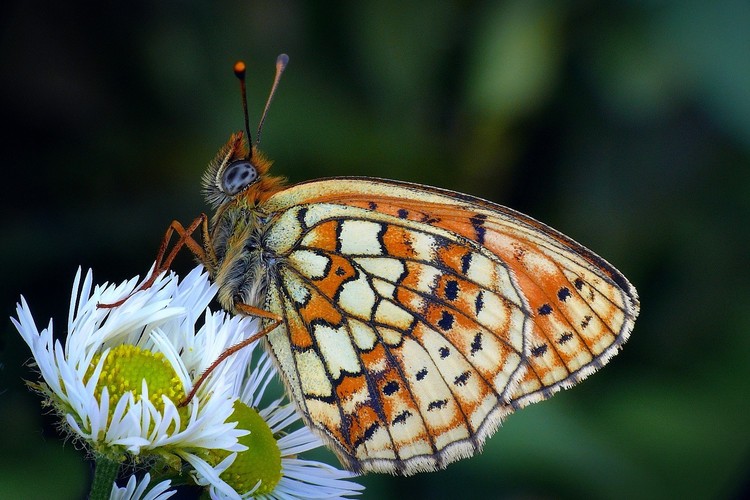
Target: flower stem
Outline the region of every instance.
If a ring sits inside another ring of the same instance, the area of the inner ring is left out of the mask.
[[[119,468],[119,462],[113,461],[105,457],[101,456],[96,459],[95,468],[95,473],[89,498],[91,500],[105,500],[109,499],[113,484],[116,479]]]

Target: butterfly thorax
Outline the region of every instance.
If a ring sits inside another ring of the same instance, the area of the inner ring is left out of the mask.
[[[216,258],[216,265],[210,278],[219,286],[218,298],[223,308],[232,312],[237,312],[235,304],[241,303],[257,307],[263,300],[268,284],[268,276],[277,262],[277,256],[267,250],[263,245],[264,236],[270,224],[271,217],[259,208],[234,203],[213,218],[211,232],[211,242]]]

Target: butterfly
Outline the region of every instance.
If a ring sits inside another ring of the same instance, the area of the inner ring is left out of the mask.
[[[264,327],[247,342],[263,337],[290,395],[308,425],[320,435],[347,468],[359,472],[379,472],[404,475],[439,469],[454,461],[476,454],[509,413],[574,385],[609,361],[627,339],[640,308],[636,290],[618,270],[582,245],[526,215],[470,195],[411,183],[365,177],[341,177],[315,180],[287,186],[282,179],[269,174],[271,163],[251,141],[249,132],[237,132],[219,152],[203,176],[203,194],[215,211],[210,220],[204,214],[187,227],[173,221],[161,245],[154,275],[167,268],[181,246],[186,245],[204,265],[218,288],[218,301],[229,312],[260,317]],[[289,58],[280,55],[269,104]],[[244,63],[234,67],[241,81],[247,131],[247,106],[244,87]],[[180,238],[167,256],[166,249],[173,232]],[[201,227],[202,244],[191,236]]]

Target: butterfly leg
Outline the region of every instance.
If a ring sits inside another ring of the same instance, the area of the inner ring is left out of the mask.
[[[258,340],[262,338],[275,329],[282,321],[281,317],[273,313],[242,303],[235,303],[235,307],[237,311],[246,316],[254,316],[270,320],[271,322],[258,332],[246,339],[228,348],[205,370],[194,384],[191,390],[183,401],[180,402],[178,406],[183,407],[187,405],[193,398],[208,376],[216,367],[228,357]]]
[[[146,281],[139,287],[124,298],[112,303],[98,303],[97,308],[114,308],[124,303],[137,292],[150,288],[159,276],[168,269],[182,247],[186,246],[206,268],[210,271],[216,267],[216,258],[210,240],[208,225],[208,217],[203,213],[186,228],[178,221],[172,221],[163,238],[156,257],[154,270]],[[202,229],[203,247],[198,243],[192,235],[200,225]],[[171,251],[167,254],[169,243],[174,233],[178,234],[178,238]]]

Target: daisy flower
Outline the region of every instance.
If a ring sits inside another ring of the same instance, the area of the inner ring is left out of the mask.
[[[28,383],[45,396],[45,403],[61,416],[63,432],[82,443],[97,460],[97,475],[101,458],[117,464],[129,461],[155,460],[163,468],[179,470],[183,460],[209,468],[199,456],[207,450],[220,450],[229,453],[246,449],[237,439],[248,433],[231,420],[237,388],[248,361],[249,353],[240,351],[214,370],[189,404],[185,408],[177,407],[192,387],[192,376],[201,373],[228,347],[240,341],[255,329],[253,320],[210,311],[207,306],[217,291],[198,266],[180,282],[173,273],[160,276],[152,287],[134,294],[116,308],[100,308],[99,303],[112,303],[131,294],[137,285],[137,278],[118,285],[93,286],[91,271],[82,280],[80,268],[75,278],[64,343],[54,338],[52,320],[46,328],[39,331],[24,297],[17,306],[17,318],[10,318],[31,350],[42,381]],[[203,325],[199,327],[195,323],[202,317]],[[108,482],[99,484],[112,485],[113,475]]]
[[[208,488],[212,498],[342,498],[361,493],[363,486],[347,480],[355,475],[318,462],[300,459],[297,455],[323,444],[308,428],[298,426],[300,418],[292,405],[279,399],[261,408],[261,399],[276,370],[267,354],[260,354],[253,370],[248,368],[258,342],[230,356],[215,368],[186,407],[178,407],[192,387],[194,377],[204,372],[227,349],[256,332],[256,320],[209,310],[208,305],[218,291],[199,265],[181,281],[172,273],[161,275],[150,288],[132,294],[137,286],[137,277],[119,285],[93,286],[91,271],[83,278],[80,270],[76,274],[64,342],[54,339],[52,321],[40,331],[23,296],[17,307],[17,317],[11,319],[31,351],[42,380],[28,383],[45,396],[45,403],[61,416],[62,426],[68,435],[83,443],[98,461],[90,498],[167,498],[170,482],[162,481],[145,495],[151,476],[147,474],[139,484],[133,475],[124,489],[113,483],[121,463],[151,464],[160,475],[178,477],[188,463],[193,481]],[[116,308],[101,308],[98,304],[114,303],[124,297],[129,298]]]
[[[176,491],[168,491],[171,484],[170,480],[162,481],[149,489],[150,479],[150,474],[146,473],[142,480],[139,483],[134,475],[130,477],[125,487],[121,488],[114,482],[109,498],[111,500],[165,500],[174,495]]]
[[[247,446],[247,451],[237,453],[234,462],[220,474],[219,481],[214,478],[198,478],[199,484],[210,485],[211,498],[249,498],[274,499],[303,498],[309,499],[342,498],[360,494],[365,487],[349,480],[357,475],[320,462],[300,459],[298,454],[323,446],[322,441],[305,426],[299,426],[300,417],[292,403],[283,404],[283,397],[264,406],[262,402],[265,391],[275,374],[273,363],[268,354],[263,351],[257,358],[253,369],[249,370],[239,393],[239,400],[235,402],[235,412],[232,418],[238,420],[239,426],[251,430],[250,434],[240,438],[240,442]],[[215,458],[221,458],[225,453],[215,453]]]

